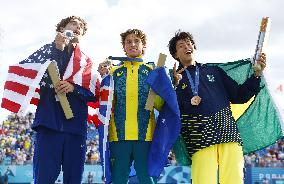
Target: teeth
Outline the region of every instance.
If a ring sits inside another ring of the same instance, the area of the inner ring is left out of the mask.
[[[191,54],[193,52],[191,51],[187,51],[186,54]]]

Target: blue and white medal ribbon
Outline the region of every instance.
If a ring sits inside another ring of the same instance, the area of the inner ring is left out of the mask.
[[[187,69],[185,70],[187,75],[187,77],[189,81],[193,95],[193,97],[191,99],[191,104],[197,106],[201,102],[201,98],[198,95],[199,78],[199,68],[196,64],[196,68],[194,77],[194,81],[189,72]]]

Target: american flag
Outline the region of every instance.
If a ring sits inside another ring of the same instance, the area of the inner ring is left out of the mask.
[[[27,109],[29,104],[37,104],[39,100],[40,87],[47,87],[54,88],[48,76],[47,72],[47,68],[52,61],[52,52],[55,48],[55,45],[51,43],[45,45],[38,50],[27,58],[19,63],[9,67],[7,79],[4,86],[4,92],[2,100],[1,107],[15,113],[24,113]],[[75,47],[62,79],[79,85],[89,90],[95,94],[99,92],[96,88],[100,85],[99,79],[91,62],[90,58],[85,55],[80,49],[78,45]]]

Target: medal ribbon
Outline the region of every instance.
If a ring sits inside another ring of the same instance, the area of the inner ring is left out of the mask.
[[[198,92],[199,80],[199,68],[196,64],[195,76],[194,77],[194,82],[192,77],[189,72],[188,69],[185,70],[187,75],[187,77],[189,81],[193,95],[194,96],[198,96]]]
[[[108,59],[114,60],[118,60],[122,62],[126,61],[135,62],[143,62],[143,59],[141,58],[136,58],[122,57],[115,57],[109,56]]]

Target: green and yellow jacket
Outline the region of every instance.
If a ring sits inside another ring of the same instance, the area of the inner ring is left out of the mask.
[[[109,141],[136,140],[151,141],[155,127],[155,123],[154,112],[152,111],[145,110],[145,106],[150,88],[146,81],[149,74],[153,69],[152,65],[145,64],[144,62],[136,62],[124,61],[123,65],[116,66],[112,68],[111,73],[113,77],[114,83],[114,89],[113,110],[110,122],[109,131]],[[155,100],[155,108],[159,110],[163,106],[163,101],[158,95]]]

